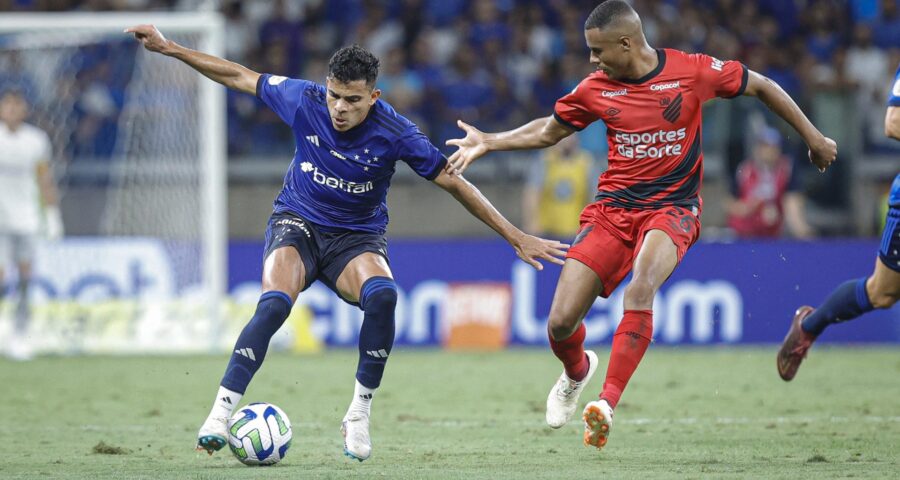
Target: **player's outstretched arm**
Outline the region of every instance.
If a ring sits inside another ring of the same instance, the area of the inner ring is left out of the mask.
[[[452,139],[445,142],[449,146],[455,146],[459,149],[451,155],[446,170],[454,174],[461,174],[469,164],[489,151],[500,151],[543,148],[553,145],[575,132],[557,121],[553,116],[536,119],[513,130],[496,133],[486,133],[458,119],[458,126],[466,132],[466,137],[458,139]]]
[[[565,252],[569,245],[553,240],[546,240],[526,234],[513,225],[483,196],[479,190],[460,175],[451,175],[444,169],[433,182],[449,193],[467,209],[470,213],[493,229],[512,245],[516,252],[518,257],[538,270],[542,270],[543,266],[537,261],[541,259],[562,265]]]
[[[256,95],[256,86],[260,74],[241,65],[224,59],[190,49],[182,46],[173,41],[166,39],[154,25],[138,25],[126,29],[124,33],[131,33],[148,51],[160,53],[180,60],[212,80],[232,89],[253,95]]]
[[[885,118],[885,135],[890,138],[897,140],[900,140],[900,107],[888,106]]]
[[[810,121],[789,95],[774,81],[750,69],[748,73],[748,82],[744,94],[758,97],[767,107],[786,121],[799,133],[809,148],[809,160],[822,172],[836,160],[837,150],[835,141],[824,136]]]

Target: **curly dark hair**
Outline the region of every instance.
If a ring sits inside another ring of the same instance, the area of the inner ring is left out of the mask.
[[[357,44],[344,47],[335,52],[329,61],[328,70],[328,76],[343,83],[347,83],[363,79],[365,80],[368,86],[374,86],[379,70],[380,62],[373,54]]]

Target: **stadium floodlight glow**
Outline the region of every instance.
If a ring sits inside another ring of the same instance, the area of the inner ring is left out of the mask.
[[[164,316],[181,310],[185,321],[204,325],[192,344],[181,343],[175,349],[204,349],[217,345],[222,319],[226,280],[226,123],[225,89],[174,60],[146,51],[123,30],[132,25],[151,23],[180,44],[218,56],[224,56],[224,18],[216,11],[197,12],[61,13],[0,13],[0,71],[23,78],[37,120],[48,132],[54,145],[56,174],[80,172],[94,179],[95,192],[70,186],[63,196],[101,212],[89,239],[79,239],[82,243],[96,239],[103,246],[122,238],[121,245],[158,245],[170,279],[135,279],[135,292],[152,280],[155,289],[146,288],[128,328],[134,330],[147,329],[148,311]],[[114,139],[111,153],[96,155],[72,152],[72,145],[82,126],[76,117],[95,110],[100,118],[114,118],[110,130]],[[112,87],[105,93],[102,79],[87,79],[102,84],[93,92],[78,75],[95,65],[87,62],[109,62]],[[79,208],[64,205],[68,222],[78,218]],[[68,252],[87,247],[67,242],[60,248]],[[108,289],[120,293],[128,288],[113,284],[121,279],[113,278]],[[168,349],[161,342],[149,349]],[[13,62],[17,68],[10,70],[4,62]],[[79,298],[66,298],[70,303],[79,304]],[[144,273],[156,267],[141,266]]]

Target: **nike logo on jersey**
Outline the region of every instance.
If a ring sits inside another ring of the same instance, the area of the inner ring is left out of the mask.
[[[319,146],[319,139],[317,135],[311,135],[313,136],[309,136],[305,137],[306,139],[317,147]]]

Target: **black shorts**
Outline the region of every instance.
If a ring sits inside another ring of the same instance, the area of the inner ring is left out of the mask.
[[[317,227],[297,215],[289,213],[275,213],[270,217],[265,236],[265,250],[263,261],[276,249],[286,246],[293,246],[298,252],[303,262],[306,273],[303,291],[318,279],[349,303],[357,306],[359,304],[342,297],[336,286],[337,280],[349,262],[362,253],[371,252],[381,255],[389,263],[387,252],[387,242],[384,235],[366,232],[352,231],[330,232]]]
[[[900,272],[900,208],[891,207],[888,210],[886,221],[879,250],[879,257],[885,266],[895,271]]]

